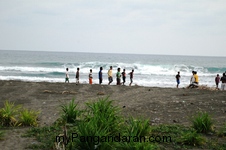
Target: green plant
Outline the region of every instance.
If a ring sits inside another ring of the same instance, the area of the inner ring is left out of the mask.
[[[20,112],[19,121],[21,124],[21,125],[26,126],[36,126],[38,125],[37,120],[39,112],[34,111],[32,110],[24,109]]]
[[[142,119],[136,120],[134,118],[130,117],[128,121],[126,130],[127,134],[134,136],[145,136],[149,134],[150,130],[149,120]]]
[[[207,112],[203,113],[204,112],[200,112],[196,115],[195,115],[191,118],[192,126],[198,133],[206,133],[212,131],[213,123],[212,119]]]
[[[74,99],[72,99],[69,104],[65,104],[61,105],[61,107],[63,112],[61,117],[63,120],[64,121],[67,123],[75,123],[78,116],[79,116],[80,112],[76,107],[77,107],[77,104],[74,103]]]
[[[119,111],[118,107],[113,106],[112,103],[113,101],[109,100],[108,97],[107,98],[101,99],[100,99],[96,102],[90,102],[86,104],[87,108],[86,112],[87,112],[83,121],[81,121],[78,125],[78,133],[79,137],[76,141],[78,149],[113,149],[110,147],[114,146],[114,141],[112,140],[110,141],[106,139],[108,136],[112,136],[112,137],[117,134],[120,133],[120,124],[122,124],[122,118],[123,117],[119,116]],[[88,139],[81,140],[81,138],[85,138],[83,137],[88,137]],[[102,142],[101,142],[100,138],[103,137]]]
[[[108,141],[107,138],[109,136],[111,136],[111,133],[108,132],[108,127],[105,128],[99,127],[96,118],[93,119],[87,122],[80,122],[78,126],[78,138],[75,139],[76,145],[77,148],[80,149],[104,149],[111,149],[111,146],[114,144],[109,144],[113,142],[112,141]],[[73,142],[69,143],[71,144],[75,143]],[[107,137],[105,138],[104,138],[102,137]]]
[[[196,146],[203,145],[205,142],[206,141],[205,138],[200,135],[195,131],[197,130],[192,129],[194,130],[190,130],[186,132],[184,132],[183,131],[182,136],[177,139],[177,142],[182,144]]]
[[[18,125],[18,122],[16,118],[17,118],[19,110],[20,110],[21,106],[19,105],[15,106],[13,102],[11,102],[5,101],[4,106],[4,107],[0,109],[0,124],[3,126],[14,126]]]
[[[226,137],[226,124],[225,122],[224,126],[221,127],[217,133],[218,136],[221,137]]]
[[[112,133],[118,132],[120,124],[122,124],[122,118],[120,115],[119,108],[115,106],[112,105],[113,101],[108,99],[108,97],[105,98],[101,99],[100,99],[96,102],[91,103],[87,103],[88,110],[88,113],[85,117],[86,122],[87,121],[93,120],[97,121],[95,122],[99,129],[104,129],[108,128],[108,131]]]

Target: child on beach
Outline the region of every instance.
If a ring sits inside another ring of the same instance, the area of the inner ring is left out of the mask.
[[[220,89],[218,87],[220,80],[219,74],[217,74],[216,78],[215,76],[216,89]]]
[[[110,66],[110,69],[108,71],[108,78],[109,82],[108,85],[111,85],[109,84],[113,82],[112,71],[112,66]]]
[[[123,82],[122,82],[123,84],[123,86],[126,81],[126,73],[124,68],[123,70],[122,75]]]
[[[133,76],[134,70],[132,68],[132,72],[128,73],[130,74],[130,83],[129,85],[130,87],[133,82]]]
[[[92,84],[92,77],[93,79],[92,74],[92,69],[90,69],[89,78],[89,84]]]
[[[100,66],[99,77],[99,84],[101,84],[103,79],[102,76],[102,72],[103,68],[101,67]]]
[[[180,82],[180,72],[178,72],[178,74],[174,77],[176,77],[177,87],[178,89]]]
[[[66,68],[66,72],[65,75],[66,75],[65,79],[65,83],[68,82],[69,84],[69,75],[68,70],[70,69]]]
[[[81,69],[77,68],[76,77],[76,84],[79,84],[79,70]]]
[[[121,85],[120,78],[121,78],[120,69],[119,67],[117,70],[118,72],[116,74],[117,81],[117,85]]]

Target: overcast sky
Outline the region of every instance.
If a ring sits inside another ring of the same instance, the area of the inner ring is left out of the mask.
[[[190,55],[217,56],[226,56],[226,0],[110,0],[112,1],[104,0],[0,0],[0,50],[30,50],[53,51],[90,52],[130,53],[143,54]]]

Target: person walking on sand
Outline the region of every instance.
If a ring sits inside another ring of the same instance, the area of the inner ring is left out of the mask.
[[[123,81],[122,84],[124,85],[126,81],[126,73],[124,68],[122,74],[121,72]]]
[[[130,82],[129,86],[131,86],[133,82],[133,76],[134,70],[132,69],[133,70],[129,73],[130,77]]]
[[[221,85],[221,90],[226,90],[226,74],[224,72],[223,75],[220,80],[222,82]]]
[[[68,70],[70,69],[66,68],[66,72],[65,75],[66,75],[65,79],[65,83],[68,82],[69,84],[69,74]]]
[[[117,85],[121,85],[121,81],[120,78],[121,80],[120,68],[117,69],[118,72],[116,74],[117,81]]]
[[[110,66],[110,69],[108,71],[108,81],[109,81],[108,85],[110,85],[113,81],[112,70],[112,66]]]
[[[77,68],[76,77],[76,84],[79,84],[79,70],[81,69]]]
[[[220,89],[218,87],[220,80],[219,74],[217,74],[216,78],[215,76],[216,89]]]
[[[178,72],[178,74],[174,77],[176,77],[177,87],[178,89],[180,82],[180,72]]]
[[[92,84],[92,78],[93,80],[92,73],[92,69],[90,69],[89,78],[89,84]]]
[[[101,66],[100,69],[98,76],[99,74],[99,84],[102,84],[103,77],[102,76],[102,72],[103,68]]]

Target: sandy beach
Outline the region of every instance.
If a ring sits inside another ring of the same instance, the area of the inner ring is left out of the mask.
[[[80,108],[84,108],[85,102],[92,101],[109,96],[109,99],[114,100],[114,104],[120,107],[124,116],[144,117],[150,119],[150,125],[161,124],[180,124],[190,126],[189,117],[197,111],[205,111],[209,113],[214,120],[214,124],[216,127],[223,125],[226,121],[225,114],[226,116],[226,91],[194,89],[174,88],[163,88],[151,87],[133,86],[99,85],[93,85],[83,84],[77,85],[73,83],[66,84],[66,83],[31,82],[14,81],[0,81],[0,107],[3,107],[4,100],[8,100],[17,104],[23,104],[24,107],[40,111],[39,120],[39,126],[51,125],[59,117],[60,109],[60,104],[68,102],[74,98]],[[9,130],[5,137],[5,140],[0,141],[0,149],[5,146],[5,150],[10,149],[14,149],[18,146],[18,142],[20,142],[20,148],[31,142],[36,142],[32,139],[24,138],[20,137],[28,128],[17,129]]]

